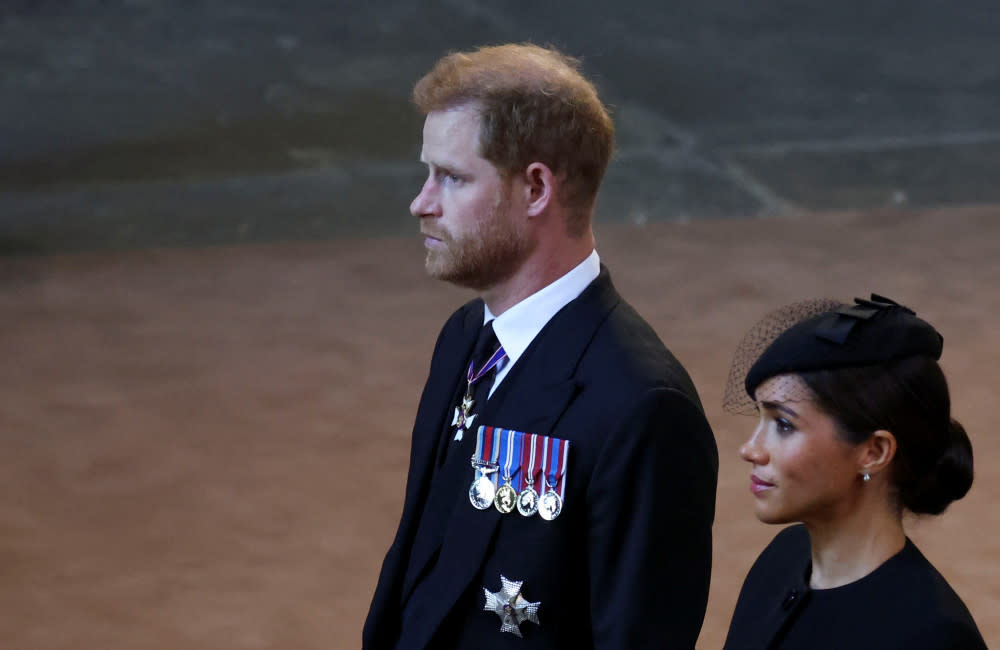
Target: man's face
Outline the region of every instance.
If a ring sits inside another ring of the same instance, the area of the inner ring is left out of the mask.
[[[480,118],[477,105],[472,103],[445,110],[429,112],[425,120],[421,159],[428,167],[428,178],[410,206],[411,213],[420,219],[427,252],[425,268],[432,277],[481,291],[489,289],[513,275],[532,248],[530,240],[519,204],[522,198],[514,189],[522,186],[517,180],[504,178],[493,164],[479,155]]]

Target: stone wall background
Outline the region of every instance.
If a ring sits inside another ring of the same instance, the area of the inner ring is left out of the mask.
[[[527,40],[552,44],[580,58],[615,112],[620,144],[598,208],[605,224],[800,213],[806,211],[991,202],[999,197],[1000,35],[988,0],[949,5],[935,0],[741,3],[734,0],[613,3],[585,0],[572,5],[470,0],[348,2],[235,0],[7,0],[0,9],[0,247],[15,252],[408,234],[414,231],[405,208],[420,182],[419,123],[407,99],[412,84],[442,53],[486,43]]]

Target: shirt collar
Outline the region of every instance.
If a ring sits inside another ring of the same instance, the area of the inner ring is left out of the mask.
[[[555,314],[576,297],[600,275],[600,259],[595,249],[585,260],[557,280],[513,306],[498,317],[494,316],[486,306],[484,313],[484,325],[494,319],[494,330],[509,359],[504,365],[504,371],[515,363],[542,329]]]

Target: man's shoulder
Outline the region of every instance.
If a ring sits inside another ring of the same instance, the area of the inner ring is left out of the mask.
[[[684,366],[671,351],[651,325],[625,299],[619,299],[596,330],[580,365],[581,372],[606,376],[609,381],[624,382],[636,387],[669,387],[695,394],[693,382]]]

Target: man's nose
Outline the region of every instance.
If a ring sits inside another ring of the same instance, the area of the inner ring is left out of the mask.
[[[423,185],[420,191],[410,204],[410,211],[413,216],[420,218],[440,216],[440,209],[435,186],[433,178],[429,177]]]

